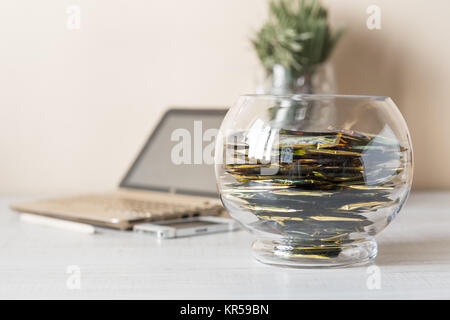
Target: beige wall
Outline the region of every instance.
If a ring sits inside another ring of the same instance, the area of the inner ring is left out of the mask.
[[[166,106],[173,105],[208,106],[230,105],[242,93],[252,92],[254,88],[257,62],[247,40],[265,16],[265,1],[259,0],[147,0],[121,1],[101,0],[43,1],[3,0],[0,7],[0,193],[20,194],[59,193],[110,188],[116,184]],[[414,144],[416,170],[414,183],[416,188],[450,188],[450,129],[448,125],[450,110],[448,94],[450,81],[450,1],[405,0],[399,1],[329,0],[334,24],[347,26],[348,33],[333,55],[340,92],[389,95],[396,101],[409,124]],[[366,27],[366,7],[374,2],[382,8],[382,30],[370,32]],[[66,29],[66,6],[77,3],[81,9],[81,30]]]

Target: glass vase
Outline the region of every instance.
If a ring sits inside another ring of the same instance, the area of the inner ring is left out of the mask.
[[[336,84],[334,70],[331,64],[327,63],[324,63],[317,66],[294,73],[290,70],[278,64],[274,66],[272,72],[262,81],[260,81],[257,89],[257,93],[262,94],[285,95],[288,94],[334,94],[336,91]]]
[[[393,101],[387,97],[330,95],[245,95],[229,111],[222,124],[216,144],[216,176],[222,202],[231,216],[254,235],[253,252],[257,260],[270,264],[299,267],[334,267],[367,264],[377,256],[377,246],[374,237],[394,219],[407,199],[411,187],[413,171],[411,141],[406,123]]]

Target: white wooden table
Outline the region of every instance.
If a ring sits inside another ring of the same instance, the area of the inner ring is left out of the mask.
[[[243,231],[181,239],[158,241],[149,235],[103,229],[98,234],[90,235],[64,231],[20,222],[17,215],[8,209],[8,204],[14,201],[27,199],[0,198],[0,298],[76,298],[202,299],[348,299],[450,298],[450,193],[414,193],[410,198],[406,206],[394,222],[378,236],[379,250],[375,265],[380,269],[363,267],[346,269],[314,270],[279,268],[260,264],[251,257],[250,250],[251,236]],[[77,269],[81,287],[77,289]]]

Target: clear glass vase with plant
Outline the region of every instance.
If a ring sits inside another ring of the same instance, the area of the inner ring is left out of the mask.
[[[268,93],[277,94],[302,93],[334,93],[334,76],[328,67],[324,64],[330,56],[332,51],[342,34],[342,30],[332,31],[328,21],[328,11],[316,0],[270,0],[269,5],[269,17],[251,41],[258,57],[271,84]]]

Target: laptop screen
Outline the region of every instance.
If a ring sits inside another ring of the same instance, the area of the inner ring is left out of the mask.
[[[149,190],[173,192],[183,194],[203,196],[217,196],[217,191],[214,170],[214,146],[215,138],[227,110],[215,110],[209,109],[205,110],[171,109],[165,114],[148,140],[120,185],[122,187]]]

